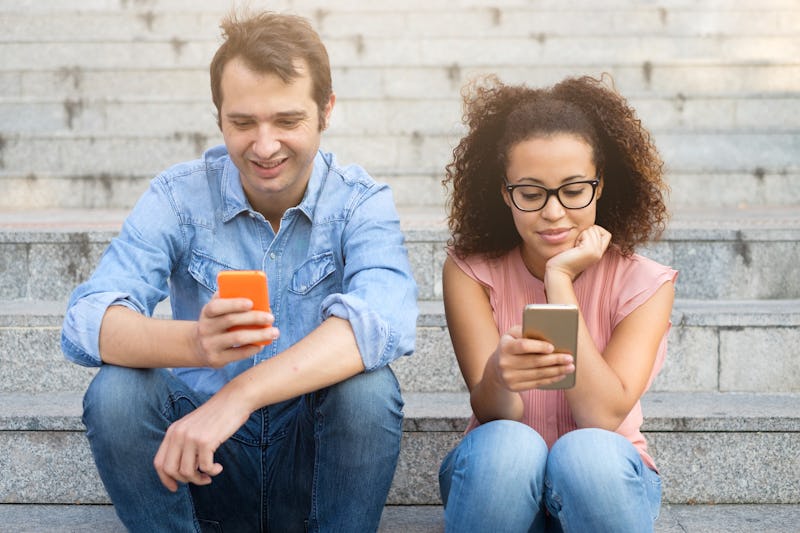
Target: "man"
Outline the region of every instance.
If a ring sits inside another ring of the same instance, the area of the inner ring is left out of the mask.
[[[200,160],[176,165],[155,178],[109,247],[89,281],[79,286],[71,297],[62,332],[62,348],[69,360],[101,368],[84,397],[84,422],[99,473],[122,521],[131,531],[376,531],[399,454],[403,402],[389,362],[413,351],[416,316],[416,290],[389,188],[376,184],[359,166],[338,167],[334,156],[318,150],[335,102],[326,50],[309,23],[298,17],[265,13],[240,19],[231,14],[222,24],[225,39],[210,65],[212,92],[225,145],[208,150]],[[268,273],[271,312],[252,310],[249,298],[218,298],[216,276],[220,271],[253,269]],[[150,318],[157,303],[170,296],[173,320]],[[243,324],[267,327],[228,331]]]

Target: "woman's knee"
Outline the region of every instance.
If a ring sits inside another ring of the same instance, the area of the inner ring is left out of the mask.
[[[660,485],[655,490],[648,490],[646,483],[651,477],[637,450],[630,441],[616,433],[598,429],[582,429],[566,434],[553,446],[547,465],[546,481],[547,491],[546,501],[549,512],[558,518],[565,530],[576,529],[580,524],[595,523],[599,529],[614,530],[649,531],[652,527],[652,521],[657,514],[660,501]],[[651,484],[661,481],[657,475],[653,474]]]
[[[570,483],[572,478],[579,478],[583,481],[594,479],[601,480],[606,484],[615,478],[622,478],[629,472],[634,473],[641,468],[642,464],[638,451],[626,438],[614,432],[595,428],[587,428],[573,431],[563,435],[553,446],[547,463],[547,477],[554,483],[562,482]]]
[[[469,432],[443,462],[439,473],[440,493],[444,502],[448,501],[452,487],[457,485],[459,498],[470,501],[473,494],[484,502],[493,501],[511,502],[518,500],[534,508],[541,497],[543,487],[544,471],[548,452],[546,443],[536,431],[522,423],[506,420],[498,420],[481,425]]]
[[[543,475],[548,451],[545,442],[537,432],[525,424],[507,420],[497,420],[479,426],[468,433],[448,458],[451,462],[450,466],[453,472],[459,472],[464,476],[472,477],[490,485],[495,480],[504,485],[527,484]]]
[[[527,425],[518,422],[507,420],[497,420],[482,425],[471,431],[464,439],[472,455],[480,458],[481,463],[503,470],[514,470],[521,469],[527,471],[543,466],[548,453],[547,445],[539,434]]]

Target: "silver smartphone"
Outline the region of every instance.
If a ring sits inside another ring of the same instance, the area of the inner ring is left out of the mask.
[[[573,356],[575,366],[577,370],[578,307],[574,305],[550,304],[529,304],[523,310],[523,336],[527,338],[533,338],[547,341],[554,345],[556,352],[569,353]],[[564,389],[573,387],[575,383],[575,371],[558,381],[538,388],[543,389]]]

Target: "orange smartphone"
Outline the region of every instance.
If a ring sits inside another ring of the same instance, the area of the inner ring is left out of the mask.
[[[529,304],[523,310],[523,337],[544,340],[553,344],[556,352],[571,353],[575,362],[573,363],[577,366],[578,307],[574,305],[548,304]],[[540,389],[564,389],[573,387],[575,383],[575,371],[557,382],[538,387]]]
[[[267,278],[265,272],[257,270],[232,270],[219,272],[217,277],[219,296],[223,298],[249,298],[253,303],[253,310],[270,311]],[[263,326],[235,326],[230,330],[245,329],[257,329]],[[263,346],[270,344],[272,340],[267,340],[255,344]]]

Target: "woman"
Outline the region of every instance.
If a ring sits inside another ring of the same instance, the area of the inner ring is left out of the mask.
[[[547,90],[505,85],[493,78],[472,86],[465,96],[467,133],[456,148],[444,182],[451,187],[449,224],[452,235],[443,271],[445,311],[455,353],[469,392],[474,415],[463,440],[445,459],[439,472],[447,531],[651,531],[660,507],[661,481],[639,429],[643,419],[639,401],[661,367],[665,354],[677,272],[634,253],[634,247],[663,232],[667,216],[663,197],[662,162],[648,134],[624,99],[598,79],[567,79]],[[573,304],[579,307],[577,354],[556,353],[551,343],[522,337],[522,308],[529,303]],[[575,372],[575,387],[563,390],[537,390]]]

